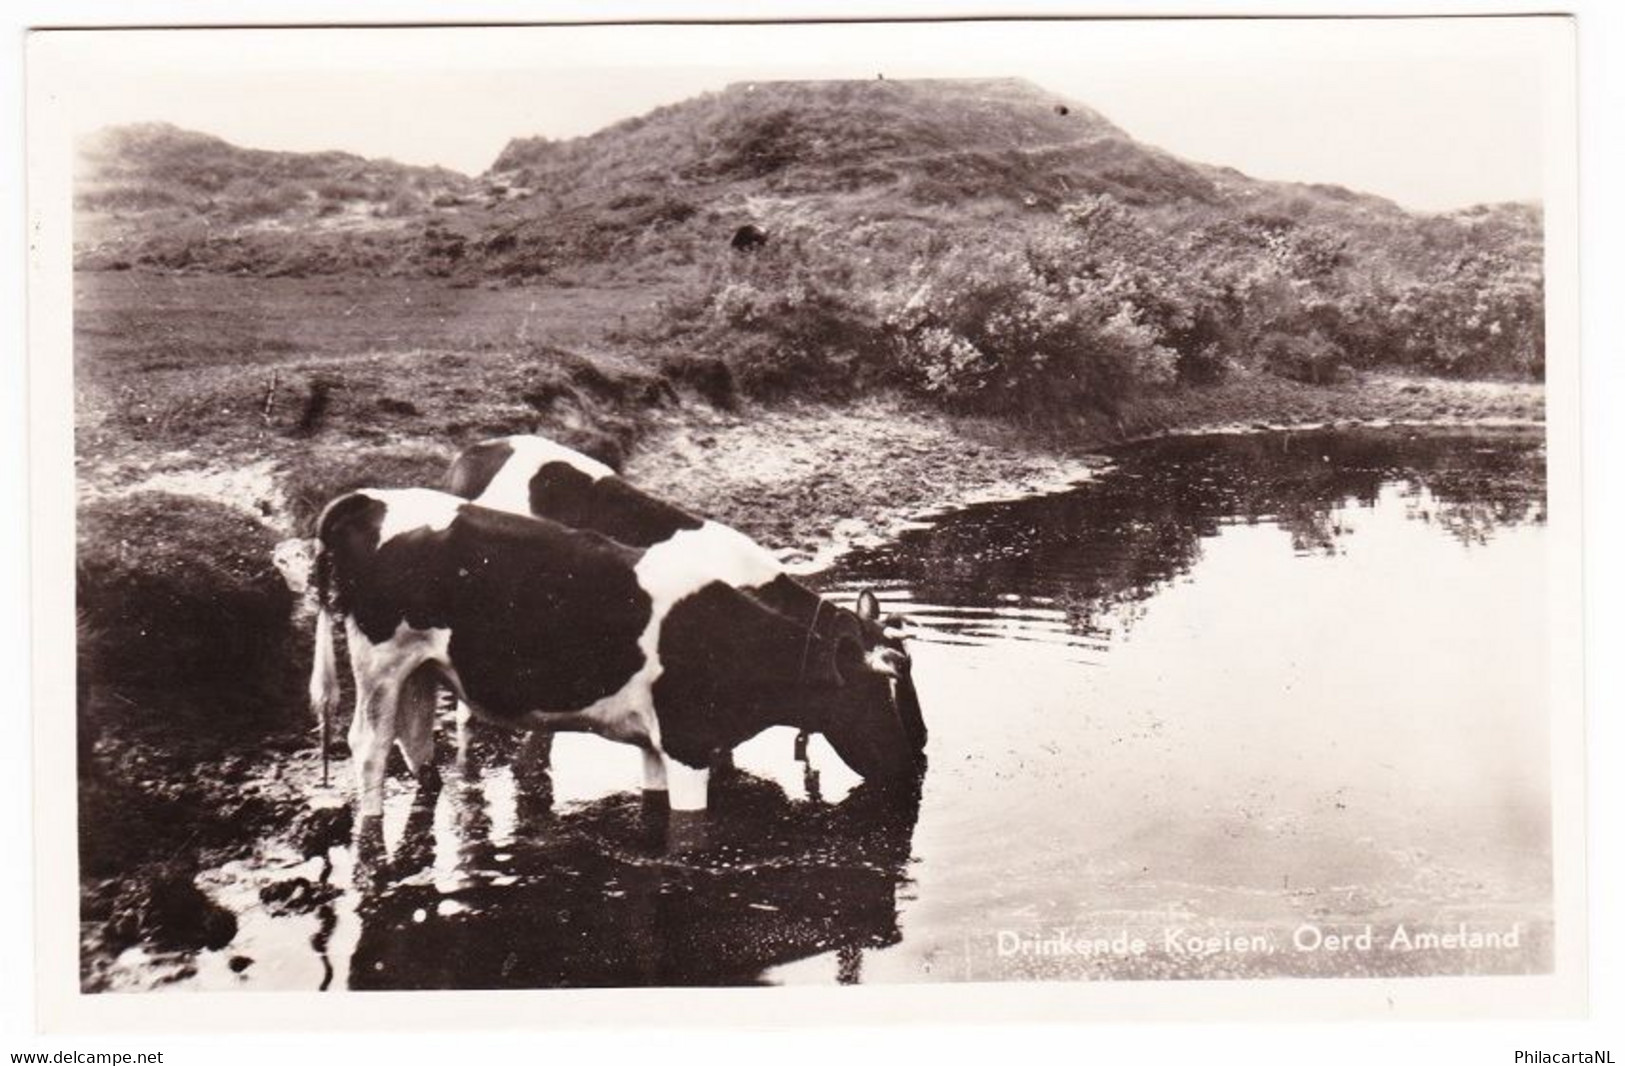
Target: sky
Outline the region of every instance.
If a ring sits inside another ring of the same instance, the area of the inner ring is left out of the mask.
[[[738,81],[778,78],[1019,76],[1094,108],[1138,139],[1192,160],[1234,167],[1255,177],[1346,185],[1422,210],[1444,210],[1480,202],[1541,199],[1560,79],[1568,76],[1569,26],[1563,19],[1459,19],[1183,20],[718,26],[134,31],[62,35],[30,57],[36,63],[62,56],[67,110],[77,134],[108,124],[157,120],[216,134],[243,146],[292,150],[338,149],[478,174],[513,136],[570,137]]]

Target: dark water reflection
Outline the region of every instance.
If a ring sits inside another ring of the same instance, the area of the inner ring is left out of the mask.
[[[509,840],[493,841],[492,790],[484,777],[453,785],[431,816],[440,824],[406,825],[383,890],[360,905],[361,931],[348,967],[351,988],[612,986],[752,983],[771,967],[822,953],[848,955],[855,980],[861,950],[898,942],[897,893],[910,852],[914,812],[858,791],[837,805],[792,803],[776,785],[741,774],[721,787],[704,848],[676,854],[668,850],[669,815],[622,792],[555,814],[520,790],[521,815]]]
[[[850,558],[831,574],[827,588],[836,592],[878,581],[922,600],[910,618],[928,626],[933,641],[1000,639],[1057,639],[1097,651],[1137,615],[1135,608],[1195,565],[1206,542],[1233,525],[1268,525],[1286,532],[1294,553],[1337,555],[1355,528],[1352,513],[1376,510],[1433,525],[1465,546],[1483,545],[1501,529],[1545,523],[1544,447],[1539,433],[1368,429],[1174,438],[1124,449],[1113,472],[1079,491],[1046,498],[976,507],[933,529],[905,535],[898,543]]]
[[[241,915],[241,933],[226,951],[199,959],[195,983],[210,987],[382,989],[1527,972],[1549,968],[1551,928],[1544,630],[1544,452],[1540,434],[1368,430],[1177,439],[1123,450],[1113,471],[1067,495],[970,509],[882,549],[854,556],[820,580],[838,598],[872,584],[915,622],[915,673],[931,729],[930,768],[916,803],[879,803],[815,740],[809,780],[786,731],[771,730],[736,753],[742,773],[720,790],[703,847],[673,852],[668,824],[636,795],[637,754],[589,737],[559,737],[550,778],[515,767],[511,746],[486,737],[466,774],[449,767],[441,794],[417,805],[402,781],[385,814],[390,867],[368,888],[345,848],[333,851],[335,895],[306,913],[265,906],[259,892],[272,881],[318,876],[317,863],[269,854],[219,870],[207,887]],[[1500,946],[1411,951],[1382,946],[1393,929],[1454,930],[1512,932]],[[1293,935],[1305,925],[1376,933],[1375,949],[1341,956],[1294,950]],[[1145,952],[1020,949],[1056,937],[1143,939]],[[1178,937],[1254,938],[1263,949],[1181,950]]]

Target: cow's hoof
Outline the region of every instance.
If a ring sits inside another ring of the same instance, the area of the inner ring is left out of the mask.
[[[354,879],[356,887],[364,889],[377,886],[384,880],[388,858],[384,839],[381,815],[361,815],[356,822],[355,833],[352,845],[354,862]]]
[[[434,849],[433,824],[435,806],[433,802],[423,803],[420,796],[408,816],[401,838],[389,863],[391,877],[398,879],[410,876],[432,864]]]

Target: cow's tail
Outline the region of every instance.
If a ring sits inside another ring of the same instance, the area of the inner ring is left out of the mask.
[[[341,698],[334,630],[336,611],[330,587],[332,563],[319,536],[316,542],[312,586],[317,606],[314,655],[309,691],[312,709],[320,722],[322,769],[322,785],[327,786],[329,781],[330,733],[332,716]]]

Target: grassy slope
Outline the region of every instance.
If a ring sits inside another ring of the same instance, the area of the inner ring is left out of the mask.
[[[1008,237],[1065,204],[1104,192],[1132,207],[1152,230],[1175,232],[1198,222],[1268,216],[1334,227],[1350,236],[1353,255],[1423,260],[1451,221],[1413,217],[1386,200],[1337,188],[1255,180],[1232,170],[1187,162],[1130,138],[1089,108],[1017,79],[969,81],[783,82],[734,85],[562,143],[517,138],[480,179],[334,153],[259,152],[165,126],[107,130],[85,145],[78,205],[80,263],[100,267],[143,263],[194,272],[399,274],[485,278],[611,276],[670,282],[681,278],[746,220],[777,230],[834,226],[855,246],[903,253],[931,239],[994,228]]]

